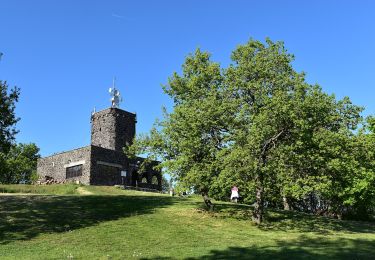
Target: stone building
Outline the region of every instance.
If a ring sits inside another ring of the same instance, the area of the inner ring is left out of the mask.
[[[157,162],[152,162],[145,172],[139,172],[138,167],[144,158],[139,158],[131,160],[123,153],[123,147],[131,144],[135,136],[136,120],[136,115],[116,107],[112,107],[101,111],[93,113],[91,117],[91,144],[87,146],[69,151],[59,153],[39,159],[37,165],[37,171],[40,178],[45,179],[52,178],[57,181],[61,182],[66,181],[78,182],[89,185],[122,185],[161,190],[161,172],[153,169]]]

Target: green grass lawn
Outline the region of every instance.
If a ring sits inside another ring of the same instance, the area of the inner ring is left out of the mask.
[[[43,186],[35,185],[24,185],[20,184],[8,185],[1,185],[0,183],[0,193],[21,193],[34,194],[55,195],[61,195],[76,194],[80,194],[76,191],[79,186],[78,185],[70,184],[60,185],[56,184],[52,185],[41,185]]]
[[[1,185],[0,192],[27,193],[44,193],[50,195],[28,195],[0,196],[0,259],[299,259],[375,259],[375,223],[343,221],[285,211],[269,211],[265,223],[260,226],[253,225],[250,220],[250,206],[220,202],[216,202],[215,212],[209,213],[203,210],[201,199],[197,197],[189,198],[170,197],[165,195],[132,191],[125,191],[111,187],[82,187],[93,195],[79,195],[77,185],[43,186],[37,187],[25,185],[12,187]]]

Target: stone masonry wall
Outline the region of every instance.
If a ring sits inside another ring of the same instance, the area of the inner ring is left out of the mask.
[[[152,167],[158,163],[157,161],[148,166],[145,172],[138,174],[136,167],[137,161],[141,161],[145,159],[139,157],[135,160],[131,160],[122,152],[106,149],[102,147],[92,146],[91,151],[91,173],[90,184],[95,185],[119,185],[134,186],[138,185],[140,187],[161,190],[161,172],[154,170]],[[157,177],[158,181],[157,185],[151,183],[153,175]],[[121,171],[127,171],[127,177],[121,177]],[[143,178],[147,178],[147,183],[143,183],[141,182]],[[136,178],[136,183],[133,178]],[[136,176],[132,175],[136,173]]]
[[[89,146],[57,154],[47,157],[39,159],[37,166],[38,175],[42,178],[48,176],[53,178],[58,181],[79,181],[84,184],[99,185],[117,185],[136,186],[161,190],[161,173],[154,170],[150,166],[145,172],[138,174],[138,164],[145,159],[139,158],[132,160],[126,157],[123,151],[123,147],[131,144],[135,136],[136,115],[117,108],[109,108],[93,114],[91,118],[91,145]],[[82,164],[82,176],[79,176],[66,179],[66,168],[75,166]],[[155,175],[158,180],[158,184],[152,184],[152,179]],[[127,177],[121,176],[121,171],[127,171]],[[147,182],[142,182],[145,178]]]
[[[135,136],[136,115],[126,111],[120,109],[114,108],[110,108],[97,112],[91,116],[91,120],[92,124],[91,129],[91,143],[92,145],[101,147],[122,152],[123,147],[129,144],[131,144]]]
[[[123,152],[120,152],[93,145],[91,151],[91,169],[90,184],[95,185],[116,185],[127,184],[128,178],[121,177],[121,171],[128,170],[129,165],[129,161]]]
[[[70,166],[74,166],[76,164],[82,164],[82,176],[67,179],[67,181],[75,181],[77,180],[84,184],[90,184],[90,162],[91,146],[87,146],[82,148],[60,153],[50,156],[38,159],[37,166],[37,170],[39,177],[44,179],[47,175],[51,177],[58,181],[66,181],[66,168]]]

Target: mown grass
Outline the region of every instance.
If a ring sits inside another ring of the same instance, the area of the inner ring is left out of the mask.
[[[165,195],[132,191],[125,191],[111,187],[83,187],[94,195],[45,196],[34,195],[0,196],[0,259],[156,259],[372,259],[375,254],[375,223],[342,221],[291,212],[277,211],[268,211],[265,223],[260,226],[253,225],[250,220],[250,206],[217,202],[215,212],[207,212],[203,210],[200,198],[186,198],[170,197]]]
[[[96,195],[132,195],[151,196],[160,196],[160,194],[158,193],[148,192],[144,192],[132,190],[127,190],[125,191],[119,188],[118,188],[111,186],[84,186],[84,189],[95,194]]]
[[[61,185],[57,184],[49,185],[31,185],[23,184],[5,185],[1,185],[0,183],[0,193],[25,193],[38,194],[61,195],[78,194],[77,189],[80,185],[71,184],[67,184]]]

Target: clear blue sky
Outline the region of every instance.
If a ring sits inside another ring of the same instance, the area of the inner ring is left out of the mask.
[[[17,114],[21,119],[17,126],[20,131],[17,137],[17,142],[35,142],[40,147],[42,156],[90,144],[90,113],[95,106],[98,111],[110,105],[108,92],[113,76],[117,76],[117,85],[124,98],[121,108],[138,114],[137,132],[147,132],[156,118],[161,116],[161,106],[171,107],[171,101],[163,93],[161,88],[173,71],[179,71],[186,55],[199,47],[212,53],[214,59],[224,66],[228,65],[231,51],[239,44],[244,43],[251,37],[262,40],[266,37],[284,41],[288,50],[296,56],[295,67],[298,71],[306,71],[308,82],[320,84],[327,93],[335,93],[337,97],[349,96],[355,104],[366,106],[365,114],[375,114],[375,73],[374,69],[375,53],[375,1],[281,1],[217,0],[99,1],[80,1],[0,0],[0,52],[5,53],[0,63],[0,79],[7,80],[11,86],[16,85],[21,88],[21,98],[17,106]]]

